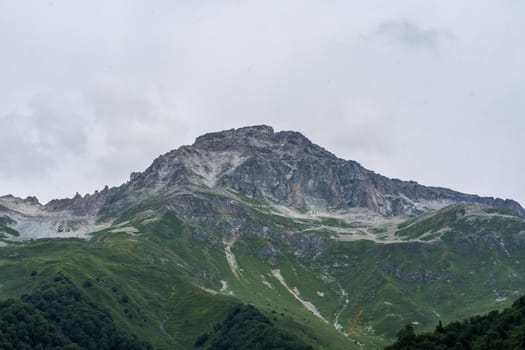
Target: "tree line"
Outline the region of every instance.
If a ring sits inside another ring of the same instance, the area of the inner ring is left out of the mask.
[[[510,349],[525,349],[525,297],[522,296],[513,303],[511,307],[500,312],[496,310],[482,316],[476,316],[466,319],[462,322],[455,321],[445,326],[440,321],[433,332],[415,334],[413,327],[409,324],[399,331],[397,341],[385,350],[405,350],[412,349],[416,350],[451,349],[463,350]]]
[[[198,337],[194,346],[198,348],[202,347],[211,350],[243,350],[247,349],[254,350],[314,350],[311,346],[305,344],[298,338],[275,326],[273,322],[264,315],[252,305],[239,304],[233,308],[224,321],[215,325],[212,331],[205,333]]]
[[[93,303],[82,290],[75,286],[70,279],[61,274],[57,274],[51,283],[43,284],[32,293],[23,295],[20,300],[12,299],[0,302],[0,349],[15,350],[37,349],[72,350],[88,349],[121,350],[149,350],[153,349],[151,345],[118,328],[108,311]]]

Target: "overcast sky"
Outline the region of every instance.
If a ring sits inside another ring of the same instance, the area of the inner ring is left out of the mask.
[[[43,202],[120,184],[128,179],[130,171],[143,171],[157,155],[189,143],[202,133],[257,124],[269,124],[277,130],[297,130],[340,157],[359,161],[363,166],[390,177],[415,180],[423,184],[448,187],[464,192],[515,199],[525,204],[525,47],[525,2],[520,0],[432,1],[428,0],[342,1],[323,0],[195,1],[82,1],[0,0],[0,194],[35,195]]]

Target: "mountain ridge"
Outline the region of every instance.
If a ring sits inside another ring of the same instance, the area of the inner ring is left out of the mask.
[[[395,336],[398,329],[410,321],[418,331],[431,329],[439,318],[445,322],[508,305],[510,299],[525,291],[525,219],[505,206],[506,202],[384,177],[360,166],[357,162],[340,159],[297,132],[274,132],[270,127],[258,126],[203,135],[193,145],[181,147],[158,157],[144,172],[133,173],[123,186],[102,189],[90,195],[52,201],[44,206],[34,198],[0,197],[0,272],[6,277],[0,285],[0,296],[13,297],[34,287],[36,282],[62,271],[96,300],[109,308],[117,321],[165,348],[189,348],[199,335],[214,337],[215,325],[226,317],[224,302],[253,304],[280,327],[286,329],[317,349],[376,348]],[[201,314],[203,302],[207,304],[208,315]],[[485,206],[486,201],[501,207]]]
[[[442,201],[446,204],[462,202],[483,204],[489,206],[508,209],[523,217],[525,210],[519,203],[513,200],[467,194],[441,187],[425,186],[413,181],[405,181],[383,176],[361,166],[357,161],[340,159],[325,149],[313,143],[302,134],[294,131],[275,132],[271,126],[259,125],[210,133],[197,137],[193,144],[179,147],[156,158],[146,171],[131,173],[129,181],[119,186],[104,189],[82,196],[78,193],[72,198],[54,199],[43,206],[43,210],[54,212],[68,210],[77,215],[96,216],[100,210],[128,193],[146,188],[153,193],[167,189],[200,186],[229,188],[254,198],[269,197],[284,205],[307,209],[318,204],[331,208],[367,208],[382,215],[393,216],[414,216],[426,211],[418,205],[417,201]]]

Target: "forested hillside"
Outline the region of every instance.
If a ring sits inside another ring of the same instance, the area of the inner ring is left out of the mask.
[[[238,350],[247,349],[258,350],[266,349],[301,350],[313,350],[312,346],[307,346],[298,339],[284,331],[277,328],[271,320],[265,316],[252,305],[237,305],[222,323],[215,325],[212,332],[203,334],[195,341],[195,346],[201,348],[207,346],[207,350]]]
[[[46,283],[31,294],[22,295],[22,300],[10,299],[0,303],[0,349],[22,350],[27,349],[96,349],[135,350],[152,349],[151,345],[129,334],[116,326],[109,312],[92,303],[82,290],[76,287],[65,275],[57,274],[51,283]],[[87,283],[84,287],[90,287]]]
[[[470,349],[474,350],[479,349],[525,349],[525,297],[521,296],[511,307],[499,312],[496,310],[482,316],[476,316],[466,319],[462,322],[453,322],[443,327],[440,321],[432,333],[424,333],[416,335],[412,326],[408,323],[398,334],[398,341],[385,349],[388,350],[419,349]]]

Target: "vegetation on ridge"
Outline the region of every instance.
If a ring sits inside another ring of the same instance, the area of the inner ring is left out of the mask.
[[[443,327],[440,320],[433,333],[423,333],[416,335],[412,326],[408,324],[398,332],[398,341],[385,349],[388,350],[433,350],[448,349],[467,350],[502,349],[500,350],[525,349],[525,297],[520,297],[511,307],[499,312],[495,310],[485,315],[471,317],[461,322],[453,322]]]
[[[24,294],[21,301],[10,299],[0,304],[0,349],[86,349],[143,350],[152,349],[151,345],[128,334],[117,326],[109,313],[90,301],[88,297],[65,276],[61,274],[57,274],[51,283],[44,284],[31,294]]]
[[[252,305],[245,305],[239,304],[228,315],[224,321],[215,325],[210,333],[204,333],[194,342],[197,348],[203,347],[209,344],[205,349],[212,350],[242,350],[247,349],[260,350],[264,349],[301,350],[313,350],[312,346],[308,346],[292,335],[276,327],[272,321],[266,317]]]

